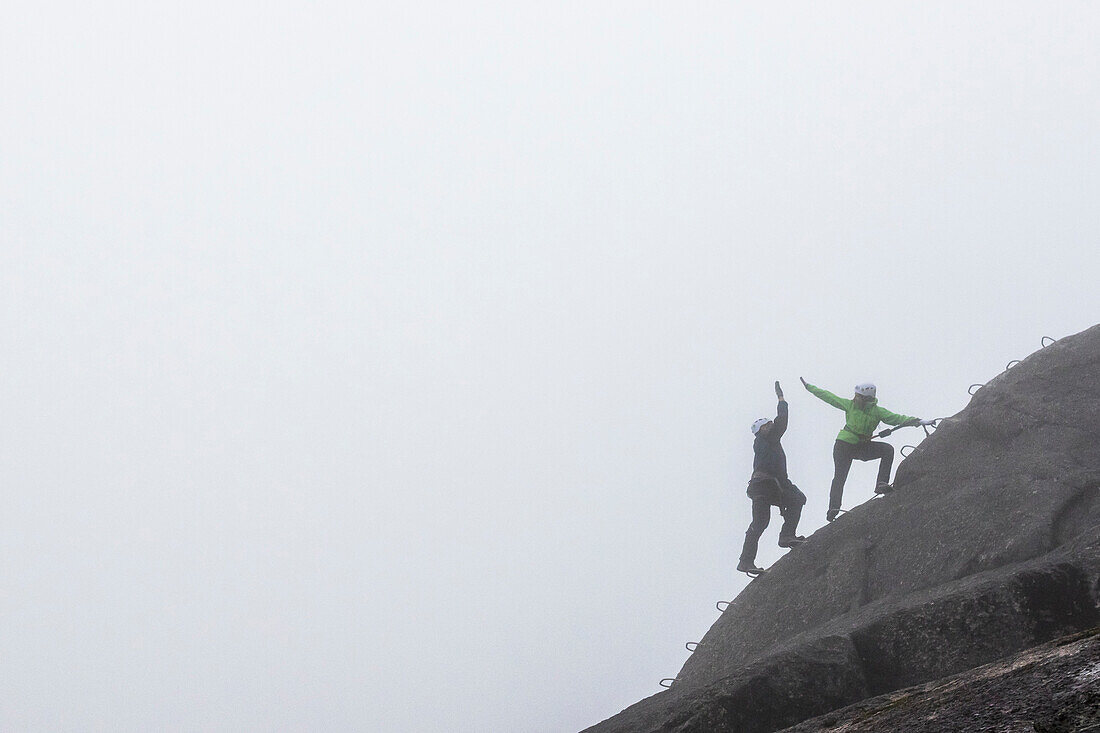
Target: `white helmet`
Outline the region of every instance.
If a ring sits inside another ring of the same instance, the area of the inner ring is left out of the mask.
[[[876,386],[871,383],[862,383],[855,387],[855,393],[864,397],[873,398],[876,396]]]
[[[752,423],[751,430],[752,434],[755,435],[757,434],[761,427],[772,421],[768,418],[760,418]]]

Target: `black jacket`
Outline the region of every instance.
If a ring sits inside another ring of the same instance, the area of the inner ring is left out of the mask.
[[[782,400],[778,402],[776,418],[773,420],[772,427],[766,436],[758,433],[754,441],[754,460],[753,465],[754,473],[761,472],[782,481],[788,480],[786,456],[780,442],[788,424],[788,403]]]

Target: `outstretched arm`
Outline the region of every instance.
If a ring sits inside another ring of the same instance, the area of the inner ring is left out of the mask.
[[[916,426],[920,422],[919,418],[894,413],[881,407],[878,407],[878,418],[883,422],[895,426],[899,426],[905,423],[910,423]]]
[[[846,410],[851,406],[851,400],[839,397],[828,391],[808,383],[800,377],[806,389],[812,394],[828,404],[839,409]]]
[[[773,426],[768,435],[768,439],[773,442],[778,442],[787,428],[788,424],[788,403],[785,401],[782,390],[778,381],[775,381],[775,389],[778,400],[777,411],[777,416],[773,422]]]

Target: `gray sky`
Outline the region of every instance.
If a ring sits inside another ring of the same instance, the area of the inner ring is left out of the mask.
[[[845,394],[857,381],[877,380],[882,405],[930,418],[963,408],[967,389],[1054,338],[1097,322],[1100,221],[1100,8],[1094,3],[409,3],[36,3],[8,9],[0,31],[0,386],[4,415],[0,456],[0,728],[7,730],[156,730],[573,731],[654,692],[746,580],[732,571],[749,520],[750,422],[774,411],[771,381],[781,378],[791,398],[790,473],[809,497],[804,533],[824,523],[832,442],[843,416],[798,388],[798,376]],[[874,468],[858,463],[847,485],[846,507],[870,497]],[[761,562],[776,560],[775,521],[763,540]]]

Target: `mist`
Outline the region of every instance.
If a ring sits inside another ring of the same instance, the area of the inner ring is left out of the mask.
[[[839,414],[800,389],[799,376],[840,394],[873,380],[887,409],[929,418],[954,414],[968,402],[968,391],[1041,345],[1096,323],[1100,184],[1100,9],[1090,3],[838,4],[438,3],[129,3],[41,3],[13,10],[0,31],[0,194],[0,387],[2,391],[0,633],[0,727],[10,730],[166,730],[571,731],[593,724],[658,689],[746,579],[733,571],[750,515],[751,421],[775,414],[774,379],[791,400],[790,477],[809,496],[800,532],[823,525]],[[845,507],[871,497],[874,467],[857,463],[847,483]],[[775,521],[761,542],[761,565],[778,558]],[[920,436],[916,430],[889,439],[898,447]]]

